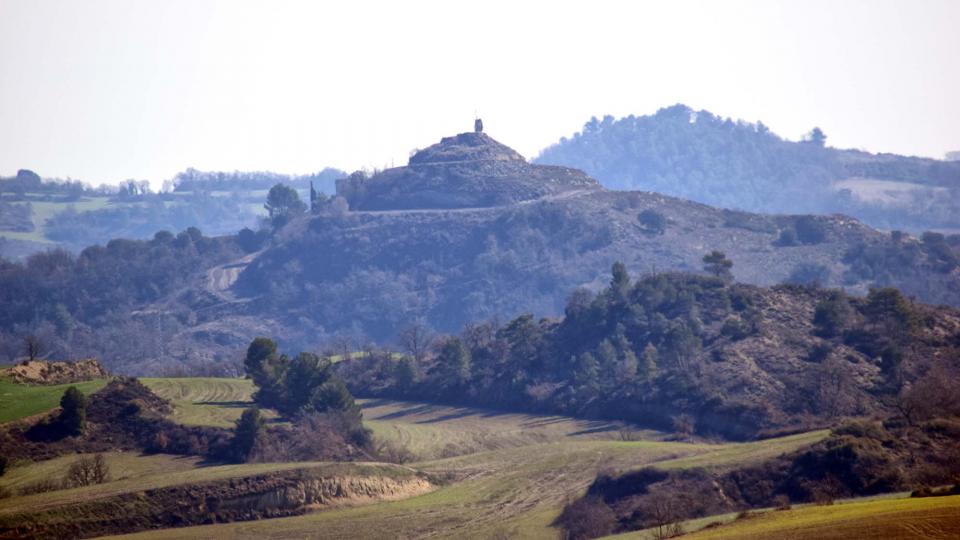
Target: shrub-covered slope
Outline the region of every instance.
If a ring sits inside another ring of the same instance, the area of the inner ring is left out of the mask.
[[[504,207],[464,210],[350,212],[340,215],[321,215],[292,225],[241,273],[236,292],[256,300],[260,313],[283,318],[291,329],[309,321],[314,336],[347,332],[388,341],[411,319],[422,318],[439,331],[453,331],[467,322],[497,316],[503,318],[529,311],[544,316],[561,314],[567,294],[576,287],[598,288],[597,278],[619,259],[637,271],[699,271],[703,254],[718,248],[734,261],[733,273],[739,281],[766,286],[786,281],[841,286],[862,294],[873,285],[892,285],[925,301],[960,305],[960,276],[955,239],[935,235],[922,241],[906,235],[894,239],[846,217],[770,216],[721,210],[652,193],[591,190],[560,198],[547,198]]]
[[[744,439],[776,431],[808,429],[828,425],[842,417],[899,413],[916,420],[928,417],[933,409],[960,405],[952,398],[960,372],[960,312],[911,303],[893,289],[873,289],[866,299],[851,298],[839,292],[796,286],[767,288],[727,284],[723,279],[681,274],[662,274],[632,282],[618,264],[610,286],[595,296],[582,290],[571,295],[564,320],[535,319],[527,314],[502,325],[491,323],[468,325],[460,336],[441,339],[434,353],[421,360],[351,360],[337,365],[355,393],[477,403],[629,420],[671,430]]]

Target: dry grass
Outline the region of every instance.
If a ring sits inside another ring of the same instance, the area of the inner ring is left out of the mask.
[[[460,538],[556,538],[560,532],[551,525],[568,498],[580,495],[600,470],[613,468],[624,470],[662,462],[674,466],[693,466],[708,463],[732,463],[739,459],[750,460],[804,446],[821,437],[820,433],[735,445],[696,444],[653,440],[630,442],[609,440],[619,436],[617,430],[595,429],[603,426],[568,418],[496,413],[481,410],[387,401],[364,401],[366,422],[380,435],[404,441],[426,455],[442,452],[449,440],[470,454],[413,463],[412,467],[451,479],[451,483],[433,492],[401,501],[387,502],[365,507],[332,510],[288,518],[146,532],[132,536],[136,538],[345,538],[421,537]]]
[[[111,472],[111,478],[115,481],[130,479],[136,479],[198,468],[199,458],[158,454],[146,456],[131,452],[116,452],[104,454]],[[8,470],[6,474],[0,478],[0,486],[16,491],[23,486],[42,480],[62,478],[71,464],[81,457],[81,455],[68,455],[37,463],[21,463]],[[4,506],[4,501],[0,501],[0,508]]]
[[[392,471],[408,473],[409,469],[387,464],[369,463],[324,463],[320,462],[266,463],[226,465],[205,465],[193,457],[181,457],[165,455],[139,456],[134,454],[116,455],[106,454],[114,481],[96,485],[0,499],[0,516],[13,513],[41,511],[83,501],[139,493],[153,489],[250,476],[294,469],[320,469],[329,470],[330,474],[384,474]],[[44,473],[55,474],[69,465],[78,456],[71,456],[44,463],[35,471],[27,471],[20,476],[20,483],[26,482],[25,477],[41,477]]]
[[[700,531],[686,537],[694,540],[747,539],[775,538],[785,540],[796,540],[814,538],[825,540],[858,538],[911,539],[960,539],[960,495],[947,497],[911,498],[851,502],[829,506],[807,506],[785,511],[767,512],[748,520],[739,520],[727,525]]]
[[[460,407],[377,399],[357,400],[363,409],[365,425],[373,430],[375,436],[405,447],[423,460],[457,456],[492,450],[512,448],[552,442],[583,440],[620,440],[623,423],[569,418],[565,417],[500,412],[467,407]],[[632,438],[647,440],[662,439],[662,433],[636,428],[629,431]]]
[[[641,441],[621,441],[621,423],[594,421],[385,400],[360,400],[366,423],[378,437],[405,446],[422,459],[412,467],[451,479],[449,484],[429,494],[364,507],[336,509],[289,518],[147,532],[136,536],[164,538],[242,537],[271,538],[381,538],[386,530],[394,537],[487,537],[534,538],[555,537],[559,531],[550,526],[568,499],[580,495],[601,469],[627,470],[653,464],[668,467],[721,466],[772,457],[823,439],[824,431],[750,443],[715,445],[663,441],[660,433],[633,429],[630,436]],[[130,473],[104,485],[14,498],[0,503],[0,513],[62,505],[81,498],[109,496],[159,487],[308,466],[294,463],[198,467],[196,462],[171,462],[167,471],[151,472],[147,459],[170,460],[178,458],[153,456],[132,458],[110,457],[115,460],[133,459]],[[249,402],[254,389],[249,380],[204,378],[144,379],[151,389],[175,404],[173,419],[184,423],[230,427]],[[55,473],[69,462],[56,460],[31,473],[13,471],[11,479]]]

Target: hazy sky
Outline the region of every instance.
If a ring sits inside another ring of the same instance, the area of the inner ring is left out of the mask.
[[[411,149],[435,143],[440,137],[471,129],[475,110],[483,118],[488,133],[531,158],[544,147],[580,129],[591,116],[645,114],[679,102],[720,115],[762,121],[783,136],[795,140],[816,124],[824,128],[830,145],[938,157],[960,146],[960,1],[806,1],[522,2],[322,2],[0,0],[0,176],[28,167],[47,177],[70,177],[98,183],[134,178],[159,182],[188,167],[210,170],[267,170],[300,174],[331,166],[348,170],[405,163]]]

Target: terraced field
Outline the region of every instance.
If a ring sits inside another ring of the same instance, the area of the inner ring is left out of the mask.
[[[39,386],[16,384],[11,381],[0,378],[0,423],[10,422],[46,412],[58,406],[65,390],[71,386],[75,386],[86,395],[93,393],[105,385],[107,381],[103,379],[70,384],[46,386]]]
[[[637,429],[618,423],[513,413],[389,400],[360,400],[366,423],[378,438],[408,447],[420,460],[409,466],[447,480],[443,487],[425,495],[366,506],[338,508],[294,517],[143,532],[133,538],[382,538],[385,530],[393,537],[554,538],[560,533],[552,524],[566,500],[581,493],[601,469],[627,470],[652,464],[665,468],[720,467],[761,460],[813,444],[828,434],[820,431],[749,443],[714,444],[665,441],[662,433]],[[114,478],[108,484],[0,500],[0,515],[54,507],[70,503],[169,486],[308,467],[327,467],[318,463],[294,463],[205,466],[197,458],[119,453],[106,455]],[[957,515],[959,504],[940,502],[954,497],[901,502],[879,501],[854,503],[867,506],[807,507],[736,521],[733,515],[719,519],[732,524],[700,531],[704,538],[739,538],[782,537],[779,529],[801,528],[817,536],[822,526],[833,530],[839,522],[852,535],[868,524],[859,516],[873,511],[907,517],[889,522],[953,533],[943,520]],[[150,388],[175,404],[174,420],[190,424],[231,427],[255,391],[249,380],[209,378],[143,379]],[[15,489],[41,478],[60,477],[75,457],[67,456],[39,464],[15,467],[0,480],[0,486]],[[16,392],[37,392],[39,388],[58,399],[63,390],[52,387],[19,387]],[[717,520],[718,516],[687,524],[693,530]],[[637,532],[625,538],[646,538],[650,533]],[[25,400],[38,409],[35,393]]]
[[[725,445],[647,440],[630,442],[611,440],[619,432],[590,422],[558,417],[542,417],[412,403],[366,401],[365,417],[375,433],[409,441],[425,455],[443,450],[444,433],[464,450],[476,445],[476,452],[443,459],[433,459],[411,464],[413,468],[451,479],[449,484],[433,492],[401,501],[379,503],[368,507],[338,509],[287,518],[146,532],[131,536],[137,538],[371,538],[396,537],[521,538],[557,538],[558,530],[551,525],[568,497],[580,494],[601,469],[627,469],[657,462],[684,467],[684,459],[702,455],[701,460],[685,462],[691,465],[710,463],[732,463],[799,448],[823,437],[822,432],[752,443]],[[469,435],[472,429],[484,429],[482,438]]]
[[[144,378],[140,380],[159,396],[171,401],[174,406],[174,411],[171,420],[187,425],[203,425],[219,427],[233,427],[245,408],[253,405],[252,398],[255,389],[250,379],[230,378]]]
[[[375,436],[405,446],[421,460],[449,457],[482,451],[517,447],[540,443],[574,440],[619,440],[627,431],[631,437],[655,440],[662,437],[656,432],[629,427],[622,423],[571,419],[567,417],[506,413],[480,409],[377,399],[359,399],[358,403],[363,408],[365,425],[373,430]],[[145,378],[141,381],[158,395],[171,401],[175,408],[172,419],[183,424],[233,427],[245,407],[253,405],[251,397],[255,389],[250,380],[226,378]],[[263,411],[269,416],[272,411]]]
[[[621,440],[625,434],[631,439],[662,440],[662,433],[632,427],[622,423],[579,419],[564,417],[500,412],[481,409],[389,400],[368,399],[359,401],[364,413],[364,424],[372,430],[376,437],[391,441],[408,449],[421,460],[436,459],[492,450],[505,449],[552,442],[598,440]]]

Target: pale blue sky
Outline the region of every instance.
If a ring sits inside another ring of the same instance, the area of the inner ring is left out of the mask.
[[[851,1],[477,2],[322,2],[0,0],[0,176],[28,167],[47,177],[71,177],[98,183],[134,178],[159,183],[186,168],[306,173],[329,165],[349,170],[405,163],[410,150],[471,127],[475,109],[483,117],[488,133],[528,156],[580,128],[591,116],[646,114],[679,101],[724,116],[762,121],[786,138],[796,139],[816,124],[825,129],[831,145],[936,157],[960,148],[960,1]]]

